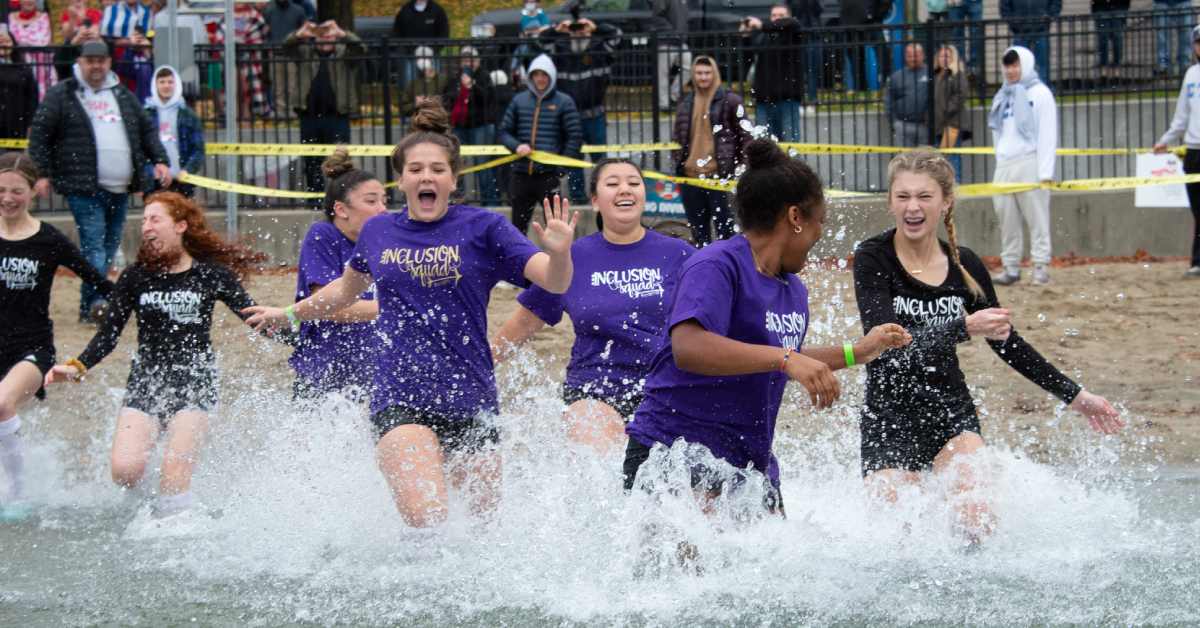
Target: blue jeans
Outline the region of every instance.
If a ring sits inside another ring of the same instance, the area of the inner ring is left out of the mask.
[[[756,103],[756,123],[760,126],[767,126],[771,134],[775,135],[782,142],[799,142],[801,133],[800,102],[793,100],[785,100],[774,103],[760,102]]]
[[[958,154],[949,154],[945,156],[947,160],[953,167],[955,174],[956,181],[961,182],[962,176],[961,163],[962,155]],[[962,144],[962,130],[960,129],[955,142],[952,148],[959,148]],[[936,139],[938,147],[942,145],[942,134],[939,133]]]
[[[949,20],[953,22],[970,22],[969,48],[964,35],[964,27],[960,25],[955,27],[952,35],[953,41],[969,69],[977,74],[981,73],[984,44],[983,5],[982,0],[963,0],[960,5],[949,7]]]
[[[806,94],[810,104],[814,103],[818,98],[818,91],[824,68],[823,54],[818,39],[810,40],[805,50],[806,64]]]
[[[1013,45],[1026,47],[1033,53],[1035,60],[1035,68],[1041,80],[1049,86],[1051,81],[1049,68],[1050,54],[1050,47],[1049,36],[1047,32],[1013,34]]]
[[[1126,23],[1126,16],[1124,12],[1101,13],[1095,20],[1098,39],[1099,66],[1104,67],[1116,67],[1120,65],[1123,55],[1123,48]]]
[[[83,257],[98,271],[105,275],[111,266],[121,242],[128,208],[128,194],[115,194],[99,188],[93,196],[67,196],[67,202],[76,223]],[[83,283],[81,287],[80,314],[85,316],[100,297],[94,285]]]
[[[494,169],[487,169],[474,174],[478,192],[478,199],[482,205],[489,207],[499,206],[499,191],[497,187]],[[462,145],[492,145],[495,141],[494,125],[490,124],[469,128],[454,128],[453,132]],[[490,157],[467,158],[471,162],[467,165],[477,165],[491,159]]]
[[[588,118],[580,118],[584,145],[602,145],[607,143],[607,124],[605,114]],[[589,198],[586,188],[582,169],[569,169],[568,174],[568,180],[569,198],[574,201],[584,200]],[[593,153],[589,155],[591,162],[599,161],[606,156],[602,153]]]
[[[1182,72],[1190,65],[1191,49],[1189,32],[1192,27],[1190,14],[1183,13],[1168,15],[1167,11],[1184,11],[1192,6],[1188,0],[1155,0],[1154,7],[1156,13],[1153,18],[1153,25],[1156,32],[1157,56],[1157,69],[1166,71],[1171,69],[1170,40],[1173,34],[1176,43],[1175,58],[1177,69]]]

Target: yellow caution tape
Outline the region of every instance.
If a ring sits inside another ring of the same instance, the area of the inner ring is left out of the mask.
[[[221,180],[188,173],[181,173],[178,180],[198,187],[237,194],[268,197],[304,199],[322,198],[324,193],[283,190],[228,182]]]

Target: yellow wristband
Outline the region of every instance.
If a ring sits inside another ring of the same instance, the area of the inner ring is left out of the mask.
[[[77,378],[82,378],[86,373],[88,369],[83,363],[76,358],[70,358],[64,362],[64,365],[74,367],[78,372]]]

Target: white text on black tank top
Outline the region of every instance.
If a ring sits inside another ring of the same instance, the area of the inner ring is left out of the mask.
[[[660,268],[643,267],[621,270],[594,271],[591,275],[591,283],[592,287],[606,286],[631,298],[639,298],[649,296],[663,296],[662,282],[664,277]]]
[[[0,281],[4,282],[9,290],[31,290],[35,288],[39,265],[39,261],[18,257],[5,257],[0,259]]]
[[[945,296],[930,300],[908,297],[897,295],[893,300],[895,314],[899,317],[906,317],[912,320],[916,325],[928,327],[940,326],[965,316],[965,309],[962,297],[958,296]]]
[[[785,348],[798,349],[805,333],[807,321],[804,313],[794,311],[782,314],[771,311],[766,311],[766,330],[775,334],[780,341],[780,346]]]
[[[164,291],[152,291],[143,293],[140,298],[140,305],[155,308],[167,314],[172,321],[182,324],[194,324],[200,322],[200,316],[201,294],[188,290]]]

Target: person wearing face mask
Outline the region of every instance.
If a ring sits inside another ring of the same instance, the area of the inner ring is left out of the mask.
[[[305,320],[326,319],[355,303],[374,281],[379,308],[376,328],[380,338],[371,404],[377,459],[402,518],[414,528],[441,525],[448,516],[447,477],[467,493],[473,512],[486,515],[496,504],[501,461],[493,446],[500,434],[493,420],[499,409],[492,355],[487,338],[489,296],[500,280],[524,286],[535,284],[553,293],[566,292],[573,278],[571,246],[579,215],[569,217],[560,200],[545,205],[546,226],[533,227],[546,251],[542,252],[498,214],[484,209],[449,203],[462,165],[457,139],[450,133],[449,116],[437,103],[423,103],[412,122],[412,130],[394,150],[392,162],[407,204],[403,212],[377,216],[364,223],[350,260],[341,276],[313,295],[286,308],[248,307],[249,322],[260,329],[296,326]]]
[[[889,165],[889,208],[895,221],[895,227],[858,245],[854,254],[855,293],[864,329],[887,324],[901,324],[912,333],[912,345],[887,352],[867,368],[866,401],[861,413],[861,465],[865,481],[874,496],[894,503],[901,485],[922,483],[930,473],[951,479],[960,532],[974,545],[993,531],[996,523],[985,502],[972,492],[986,481],[973,463],[984,446],[976,407],[957,359],[957,346],[982,336],[997,356],[1020,374],[1086,417],[1093,430],[1112,434],[1123,426],[1118,414],[1104,398],[1084,390],[1045,359],[1014,330],[1011,310],[1001,307],[984,264],[974,252],[957,244],[954,219],[955,179],[951,163],[932,150],[920,149],[895,156]],[[938,239],[939,223],[945,225],[947,241]]]
[[[661,470],[647,464],[653,449],[687,447],[692,485],[703,502],[710,502],[722,493],[750,486],[761,487],[765,510],[783,515],[778,463],[772,451],[777,417],[787,383],[797,381],[807,390],[814,408],[829,408],[839,396],[841,387],[831,371],[871,361],[888,348],[903,346],[909,339],[902,327],[891,323],[872,328],[862,340],[836,347],[803,347],[809,324],[808,289],[797,274],[804,269],[810,251],[821,236],[827,213],[821,181],[808,165],[790,157],[772,141],[759,138],[746,145],[747,169],[737,183],[738,215],[744,231],[739,235],[716,243],[692,255],[679,270],[664,330],[665,339],[655,354],[644,388],[645,397],[625,431],[629,437],[623,469],[625,489],[654,486]],[[733,476],[701,462],[706,453],[737,469]]]
[[[430,101],[445,106],[441,101],[449,83],[448,77],[439,74],[433,48],[426,46],[417,47],[415,52],[416,56],[415,64],[419,74],[415,79],[411,80],[405,86],[400,98],[400,114],[406,118],[413,116],[425,101]]]
[[[528,0],[522,5],[521,16],[519,22],[519,33],[527,33],[538,34],[551,25],[550,19],[540,5],[539,0]]]
[[[275,89],[276,105],[289,108],[299,116],[301,143],[336,144],[350,143],[350,116],[359,109],[360,90],[356,65],[366,51],[360,39],[353,33],[344,32],[332,19],[318,25],[308,21],[283,41],[282,53],[291,63],[277,67]],[[326,182],[321,169],[321,157],[303,157],[306,191],[320,192],[325,190]],[[322,202],[318,199],[310,201],[310,207],[317,208]]]
[[[463,46],[460,50],[460,66],[456,75],[448,81],[441,100],[449,107],[454,133],[462,145],[490,145],[495,143],[496,101],[497,94],[490,75],[483,70],[478,50],[470,46]],[[500,205],[495,169],[489,168],[474,174],[480,201],[486,208]],[[484,162],[486,158],[473,159],[472,165]]]
[[[539,36],[540,44],[551,56],[557,69],[557,89],[572,97],[579,112],[583,143],[589,145],[607,145],[607,121],[604,103],[615,60],[614,51],[621,41],[622,34],[619,28],[605,23],[598,24],[586,18],[576,20],[563,20],[556,28],[543,30]],[[574,205],[587,203],[584,188],[584,176],[581,168],[568,170],[568,183],[569,197]],[[604,159],[604,153],[590,155],[594,159]]]
[[[0,138],[9,139],[26,139],[39,101],[38,85],[31,67],[19,62],[14,43],[8,33],[0,32],[0,93],[5,94],[4,98],[0,98]]]
[[[160,66],[155,72],[155,95],[146,100],[146,110],[153,125],[158,128],[160,140],[169,157],[172,182],[168,188],[156,183],[156,189],[176,191],[191,199],[194,193],[194,186],[177,180],[181,174],[197,173],[204,167],[205,149],[203,127],[198,117],[184,102],[182,82],[177,72],[170,66]],[[152,176],[147,176],[145,180],[153,180]]]
[[[1035,67],[1033,52],[1016,45],[1007,50],[1002,58],[1005,83],[995,95],[988,116],[988,124],[993,133],[996,159],[994,183],[1050,183],[1054,179],[1058,138],[1058,123],[1056,102],[1049,88],[1041,81]],[[992,278],[993,284],[1010,285],[1020,281],[1020,264],[1024,247],[1023,222],[1028,225],[1030,236],[1030,254],[1034,265],[1033,283],[1043,285],[1049,283],[1048,267],[1052,252],[1050,222],[1050,189],[1034,189],[1023,192],[993,196],[993,201],[1001,229],[1003,270]]]
[[[255,303],[242,286],[242,279],[253,266],[265,260],[265,256],[224,240],[210,229],[201,208],[178,193],[162,192],[147,197],[142,222],[142,242],[136,262],[123,271],[113,292],[112,309],[83,352],[47,372],[44,385],[80,380],[114,350],[130,317],[137,315],[137,344],[117,421],[111,456],[112,480],[121,487],[132,488],[140,483],[160,433],[166,432],[166,448],[162,459],[159,492],[151,506],[151,516],[159,519],[185,512],[192,507],[191,481],[211,415],[218,402],[216,359],[211,346],[212,313],[217,300],[223,302],[237,314]]]
[[[444,9],[434,0],[407,0],[396,13],[391,33],[393,38],[413,41],[411,45],[404,47],[403,52],[416,58],[422,57],[416,51],[417,47],[426,46],[433,50],[428,56],[433,57],[440,49],[439,41],[447,39],[450,33],[449,19]],[[422,72],[412,60],[401,62],[401,88],[416,77]]]
[[[561,296],[533,286],[518,295],[518,307],[493,340],[493,354],[502,361],[546,325],[557,325],[567,313],[576,336],[562,389],[568,438],[604,454],[624,441],[624,425],[640,404],[643,384],[663,330],[677,270],[695,250],[690,244],[645,228],[641,221],[645,208],[646,187],[640,169],[628,159],[602,159],[592,168],[591,201],[603,220],[603,230],[578,240],[572,247],[572,257],[577,263],[570,288]]]
[[[357,240],[366,221],[387,211],[384,187],[374,175],[356,168],[345,148],[338,148],[321,166],[328,181],[322,207],[326,220],[313,223],[301,244],[298,266],[296,302],[304,300],[341,276],[352,255]],[[300,325],[298,342],[289,362],[296,374],[292,393],[299,399],[316,399],[328,393],[338,391],[355,397],[369,391],[374,374],[374,355],[378,344],[374,322],[380,310],[372,289],[362,292],[358,301],[342,310],[332,319],[307,321]]]

